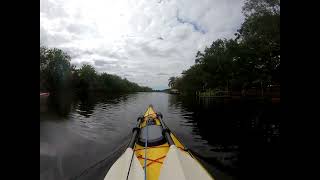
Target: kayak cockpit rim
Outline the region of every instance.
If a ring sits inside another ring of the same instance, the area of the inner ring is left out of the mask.
[[[122,154],[109,170],[104,180],[143,180],[141,179],[156,180],[179,179],[183,180],[190,179],[194,179],[215,180],[212,176],[193,155],[180,141],[173,132],[172,133],[163,121],[161,113],[157,113],[153,110],[153,106],[149,105],[144,115],[139,117],[136,127],[132,131],[132,137],[125,152]],[[152,144],[152,142],[157,142],[160,144]]]

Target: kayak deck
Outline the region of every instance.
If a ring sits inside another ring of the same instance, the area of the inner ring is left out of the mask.
[[[147,179],[153,180],[157,180],[160,174],[160,171],[165,158],[167,153],[168,153],[170,147],[168,143],[166,143],[157,146],[147,147]],[[142,146],[136,143],[134,150],[135,154],[139,161],[142,167],[144,167],[145,148]],[[184,149],[184,147],[175,136],[171,133],[171,136],[174,142],[178,148],[183,149]],[[184,152],[186,151],[182,150],[180,150]]]
[[[166,180],[171,179],[188,180],[192,179],[197,180],[212,180],[214,179],[201,164],[191,153],[166,126],[162,120],[162,115],[156,113],[151,105],[150,105],[142,118],[138,118],[139,122],[133,131],[133,135],[127,149],[116,162],[112,165],[104,179],[105,180],[140,180],[144,179],[151,180]]]
[[[168,143],[166,143],[156,146],[147,147],[146,153],[147,155],[147,161],[146,165],[147,179],[150,180],[157,180],[159,177],[161,168],[165,158],[168,152],[170,147]],[[146,126],[146,122],[148,118],[152,118],[156,121],[156,125],[162,126],[160,121],[157,117],[156,113],[150,105],[145,113],[143,120],[141,124],[140,123],[140,128],[142,128]],[[142,167],[144,168],[145,158],[145,147],[140,145],[137,142],[134,147],[134,150],[135,154],[139,161]],[[174,134],[170,133],[170,135],[175,144],[179,149],[185,153],[187,153],[188,152],[184,151],[185,147],[183,145],[174,135]]]

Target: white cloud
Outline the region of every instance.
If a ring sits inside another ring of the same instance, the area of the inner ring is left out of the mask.
[[[78,66],[84,63],[89,63],[95,66],[99,72],[114,73],[142,85],[146,85],[155,88],[166,88],[169,77],[178,75],[193,64],[196,52],[211,44],[214,39],[232,37],[244,18],[241,12],[243,0],[201,0],[197,1],[191,0],[119,0],[115,1],[109,0],[40,0],[40,35],[41,43],[50,47],[61,48],[69,52],[72,57],[72,62]]]

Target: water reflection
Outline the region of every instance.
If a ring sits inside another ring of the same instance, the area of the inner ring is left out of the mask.
[[[237,174],[237,177],[249,177],[250,168],[243,164],[248,163],[262,171],[263,163],[268,161],[250,161],[260,159],[260,156],[269,157],[274,157],[274,151],[265,152],[264,149],[273,149],[278,147],[280,131],[279,129],[280,125],[280,106],[266,102],[229,100],[217,99],[201,99],[173,96],[169,100],[169,106],[173,109],[180,109],[184,120],[180,122],[180,126],[186,128],[192,127],[190,136],[199,137],[201,138],[189,138],[190,143],[188,144],[196,153],[205,158],[207,162],[226,171],[230,174]],[[206,151],[210,149],[211,152]]]
[[[72,105],[74,98],[72,94],[68,92],[63,92],[65,93],[54,93],[50,94],[46,103],[47,104],[41,105],[43,106],[47,106],[47,111],[53,111],[57,114],[62,117],[67,117],[72,110]]]
[[[86,98],[81,98],[79,102],[78,103],[76,111],[81,115],[87,118],[88,118],[93,114],[96,103],[96,101],[93,97],[89,98],[90,97],[84,97]]]
[[[267,158],[275,154],[278,146],[280,131],[279,106],[266,103],[212,100],[202,100],[161,93],[137,93],[128,95],[106,96],[91,96],[80,98],[65,97],[61,96],[54,102],[55,106],[40,114],[40,179],[47,179],[54,174],[55,179],[68,179],[95,162],[114,152],[129,139],[132,129],[135,125],[137,117],[142,114],[149,104],[153,104],[156,110],[164,115],[164,120],[169,127],[181,140],[184,144],[198,155],[211,173],[215,174],[216,179],[228,179],[249,178],[249,173],[254,166],[258,173],[264,172],[260,162],[267,162]],[[109,160],[82,179],[102,179],[108,168],[117,157],[113,157],[113,160]]]

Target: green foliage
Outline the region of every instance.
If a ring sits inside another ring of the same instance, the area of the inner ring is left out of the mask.
[[[71,59],[69,55],[61,50],[55,48],[51,49],[40,45],[40,91],[48,91],[54,93],[67,90],[72,90],[81,93],[99,92],[108,93],[134,92],[141,91],[152,91],[152,88],[140,86],[137,84],[129,81],[118,76],[105,73],[100,74],[96,71],[94,67],[88,64],[84,64],[78,69],[74,66],[69,63]]]
[[[210,47],[206,47],[203,52],[197,52],[195,59],[195,64],[187,70],[183,72],[181,77],[171,77],[169,80],[169,86],[173,85],[181,92],[188,93],[192,93],[209,89],[234,90],[238,90],[245,89],[251,86],[267,87],[267,85],[280,83],[280,0],[247,0],[243,8],[243,12],[246,17],[245,21],[235,35],[235,39],[219,39],[213,42]]]
[[[250,16],[259,15],[271,14],[274,15],[280,15],[280,0],[246,0],[244,5],[242,9],[243,9],[243,12],[246,17]]]
[[[40,90],[42,89],[46,89],[50,91],[51,92],[55,92],[60,91],[64,89],[69,88],[71,77],[71,69],[70,60],[71,60],[70,56],[61,50],[56,48],[50,49],[47,48],[42,46],[41,48],[40,46]]]
[[[97,78],[98,78],[97,73],[93,66],[86,64],[85,64],[76,72],[78,73],[79,81],[80,85],[79,86],[82,90],[83,91],[91,91],[96,88]]]
[[[169,80],[168,86],[172,88],[175,86],[176,77],[170,77]]]

